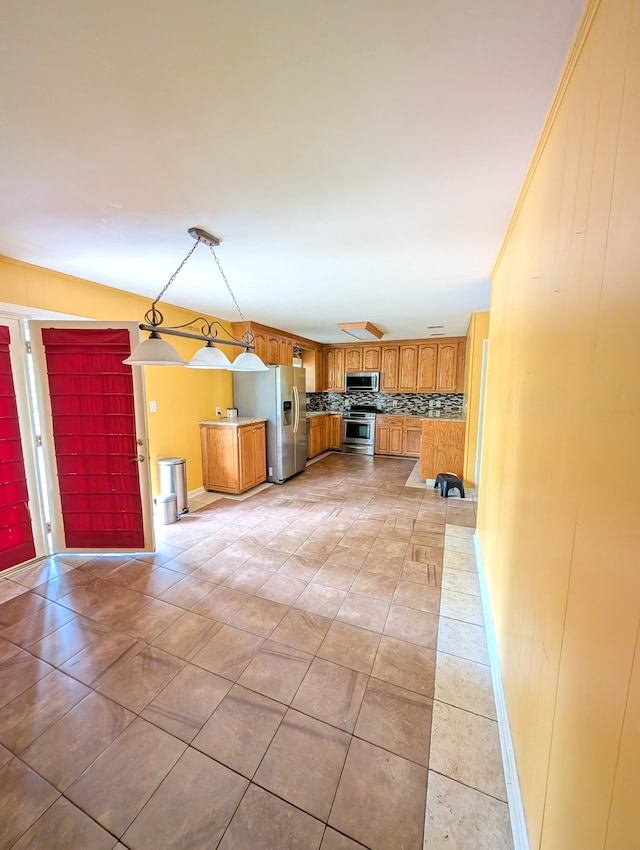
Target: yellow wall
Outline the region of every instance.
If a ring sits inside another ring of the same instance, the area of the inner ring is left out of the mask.
[[[640,0],[605,0],[590,3],[494,271],[478,525],[531,846],[539,850],[635,850],[640,847],[640,644],[640,501],[636,489],[640,472]]]
[[[479,413],[482,367],[483,344],[489,333],[489,311],[471,314],[467,332],[465,377],[464,392],[464,407],[466,418],[463,479],[472,487],[476,486],[476,479],[477,447],[479,424]]]
[[[146,398],[157,402],[157,413],[151,413],[147,403],[152,482],[154,495],[159,492],[157,459],[170,456],[186,457],[187,489],[192,490],[202,487],[202,473],[198,421],[215,417],[215,407],[220,406],[223,411],[232,404],[233,393],[231,373],[223,370],[200,370],[175,367],[145,367]],[[26,308],[37,319],[39,310],[48,310],[91,319],[121,321],[141,321],[150,304],[149,299],[98,284],[6,258],[0,257],[0,301]],[[163,303],[161,304],[167,326],[187,322],[194,313]],[[201,345],[197,341],[175,338],[170,342],[188,360]],[[222,323],[231,331],[230,324]]]

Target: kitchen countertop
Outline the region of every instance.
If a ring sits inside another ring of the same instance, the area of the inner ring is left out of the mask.
[[[458,421],[464,422],[467,418],[462,414],[447,414],[443,412],[437,413],[435,411],[418,414],[414,413],[404,413],[398,412],[394,413],[382,412],[377,415],[396,416],[399,418],[410,417],[425,420]],[[307,411],[306,416],[308,418],[323,415],[332,414],[341,415],[342,411]]]
[[[232,420],[224,418],[200,421],[199,425],[216,426],[229,426],[234,427],[242,425],[249,425],[268,421],[264,418],[243,417],[239,417],[236,419]]]

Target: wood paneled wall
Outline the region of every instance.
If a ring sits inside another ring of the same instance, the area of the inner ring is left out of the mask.
[[[494,271],[478,525],[531,846],[534,850],[636,850],[640,845],[639,766],[640,762],[640,504],[636,489],[640,476],[640,59],[640,0],[603,0],[588,4],[583,22]]]

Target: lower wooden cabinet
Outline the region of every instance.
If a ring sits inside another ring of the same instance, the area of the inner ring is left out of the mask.
[[[402,423],[403,417],[390,415],[379,415],[376,419],[376,429],[375,452],[378,454],[402,455],[403,445],[403,428]]]
[[[463,472],[464,443],[465,433],[465,422],[439,419],[431,419],[422,421],[422,441],[420,455],[420,479],[434,479],[440,473],[448,472],[453,473],[462,478]]]
[[[327,448],[333,450],[341,450],[342,440],[342,414],[328,414],[328,427],[327,432],[328,438],[327,442],[328,442]]]
[[[419,458],[420,454],[420,448],[422,429],[422,419],[418,417],[411,417],[396,415],[379,415],[376,420],[376,440],[375,453]]]
[[[203,474],[203,487],[209,490],[239,494],[266,480],[266,455],[265,422],[254,422],[244,424],[240,420],[237,425],[229,423],[204,423],[200,424]]]

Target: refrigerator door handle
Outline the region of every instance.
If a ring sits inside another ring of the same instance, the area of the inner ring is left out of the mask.
[[[298,389],[294,383],[292,387],[293,392],[294,412],[293,433],[297,433],[299,425],[300,411],[300,405]]]

